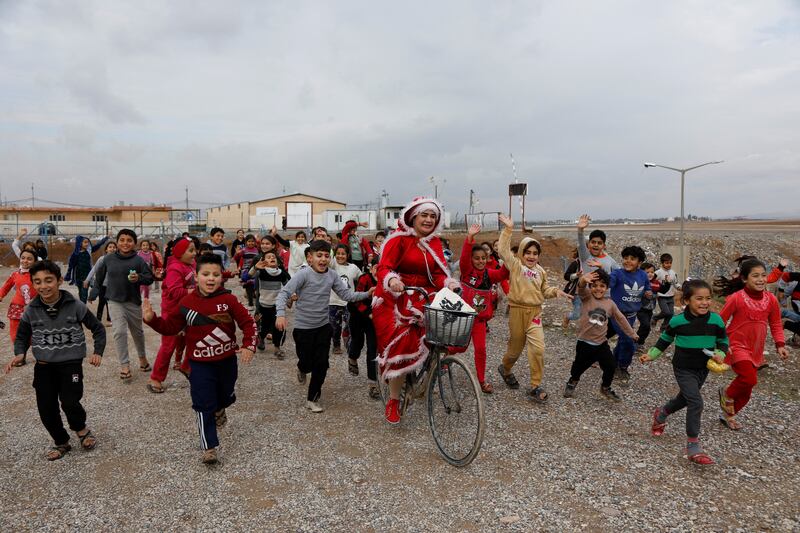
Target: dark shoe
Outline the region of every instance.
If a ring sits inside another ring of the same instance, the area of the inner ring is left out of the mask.
[[[502,364],[498,366],[498,372],[503,380],[509,388],[514,389],[518,389],[520,385],[512,371],[507,374],[506,375],[504,367]]]
[[[299,384],[304,384],[306,381],[306,374],[302,372],[298,369],[297,372],[297,379]]]
[[[368,397],[373,400],[380,400],[381,397],[379,389],[377,385],[372,384],[369,386],[368,393]]]
[[[350,374],[354,376],[358,376],[359,374],[359,369],[357,360],[352,359],[348,358],[348,370]]]
[[[629,385],[630,381],[630,374],[627,369],[623,368],[619,368],[619,382],[621,386],[626,387]]]
[[[573,398],[576,387],[578,383],[576,382],[568,381],[566,385],[563,393],[563,397],[566,398]]]
[[[606,398],[616,402],[621,402],[622,398],[610,387],[601,387],[600,392]]]
[[[257,346],[258,351],[263,352],[265,349],[265,342],[263,338],[259,338],[259,340]]]
[[[549,397],[549,395],[542,387],[538,386],[529,391],[527,395],[528,399],[534,402],[542,404],[546,403]]]

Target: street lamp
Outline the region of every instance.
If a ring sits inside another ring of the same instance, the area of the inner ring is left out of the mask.
[[[679,245],[679,274],[681,282],[686,279],[686,272],[684,266],[684,210],[685,202],[684,198],[685,184],[685,174],[690,171],[704,166],[723,163],[723,160],[708,162],[687,168],[681,169],[649,162],[644,163],[644,168],[650,168],[657,167],[679,172],[681,175],[681,199]]]

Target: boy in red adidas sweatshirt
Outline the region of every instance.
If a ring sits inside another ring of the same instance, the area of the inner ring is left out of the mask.
[[[219,444],[217,432],[227,421],[226,408],[235,402],[235,386],[238,370],[236,354],[241,353],[244,363],[250,363],[257,343],[255,322],[246,309],[230,291],[221,289],[223,268],[221,257],[217,255],[200,255],[196,262],[196,290],[181,299],[179,312],[163,318],[156,316],[149,301],[145,300],[142,307],[143,320],[161,335],[174,335],[185,330],[186,355],[190,363],[191,371],[189,380],[193,407],[195,411],[203,450],[203,463],[214,464],[218,461],[216,448]],[[243,331],[243,346],[240,350],[236,341],[236,325]]]

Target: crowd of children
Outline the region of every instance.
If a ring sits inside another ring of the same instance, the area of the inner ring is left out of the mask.
[[[513,369],[523,350],[527,353],[530,383],[526,398],[541,405],[550,399],[544,385],[545,334],[541,308],[546,299],[560,297],[570,301],[571,311],[563,316],[565,333],[571,320],[577,322],[575,357],[562,395],[574,399],[581,377],[593,364],[601,367],[600,395],[614,402],[623,401],[611,383],[629,386],[635,353],[642,364],[656,360],[674,343],[672,362],[678,394],[653,412],[651,434],[663,435],[669,416],[686,407],[687,458],[698,465],[714,464],[700,444],[701,389],[711,369],[730,367],[736,375],[730,385],[719,389],[720,421],[733,431],[742,427],[736,416],[748,403],[761,366],[768,328],[781,358],[787,358],[783,329],[796,332],[798,309],[783,309],[777,298],[766,290],[767,283],[800,281],[784,259],[771,273],[757,258],[743,257],[734,277],[715,281],[716,292],[727,299],[719,314],[711,310],[714,289],[702,280],[681,280],[672,268],[672,256],[662,253],[658,270],[638,245],[623,247],[620,264],[606,253],[606,234],[598,228],[583,236],[591,221],[587,214],[578,218],[576,252],[564,275],[564,289],[551,285],[541,264],[542,244],[528,236],[512,248],[513,221],[501,214],[502,232],[495,243],[475,241],[482,227],[470,226],[458,260],[448,257],[449,245],[435,237],[442,226],[441,208],[435,200],[417,198],[403,213],[403,224],[388,237],[380,231],[371,242],[357,232],[363,224],[347,221],[336,244],[324,228],[313,228],[310,241],[303,230],[287,241],[275,228],[261,237],[240,230],[228,248],[223,228],[212,228],[206,244],[186,234],[167,244],[163,257],[156,242],[141,239],[130,229],[120,230],[112,241],[77,238],[64,280],[78,286],[78,299],[61,288],[61,269],[47,258],[46,247],[14,240],[19,266],[0,289],[0,301],[14,288],[15,292],[7,313],[14,354],[5,371],[23,365],[29,347],[35,359],[34,383],[41,420],[55,443],[46,458],[59,459],[70,450],[69,437],[61,421],[58,403],[85,450],[93,448],[97,441],[88,428],[82,405],[82,362],[86,349],[83,326],[93,331],[94,349],[89,363],[99,366],[107,337],[101,322],[105,307],[124,382],[132,379],[128,351],[128,334],[132,336],[142,372],[150,372],[147,390],[162,394],[170,363],[188,378],[205,464],[217,463],[218,429],[227,422],[226,409],[234,403],[238,353],[246,363],[270,341],[276,358],[283,360],[290,308],[299,384],[307,383],[306,406],[312,413],[323,413],[322,390],[329,367],[329,354],[347,353],[349,374],[358,377],[360,355],[365,348],[369,398],[380,399],[378,379],[390,383],[385,418],[392,424],[399,423],[398,399],[405,373],[418,369],[427,356],[420,319],[422,299],[405,293],[404,286],[460,288],[461,296],[477,313],[472,332],[475,372],[483,394],[495,391],[486,369],[489,322],[496,314],[500,294],[506,294],[509,340],[497,373],[510,389],[520,388]],[[161,335],[161,343],[151,368],[145,349],[143,322]],[[161,280],[161,316],[156,315],[149,300],[151,284]],[[237,277],[246,294],[247,308],[225,286],[225,281]],[[789,305],[797,305],[800,294],[788,288]],[[674,302],[679,292],[684,311],[676,315]],[[85,304],[98,299],[97,319]],[[92,254],[105,244],[105,252],[93,265]],[[656,341],[647,340],[662,321]],[[237,326],[244,336],[240,346],[236,338]]]

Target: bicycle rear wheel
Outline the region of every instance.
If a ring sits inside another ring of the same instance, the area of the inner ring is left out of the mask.
[[[430,429],[439,452],[448,463],[460,467],[470,464],[478,454],[482,443],[485,427],[484,411],[480,389],[476,378],[462,361],[455,357],[450,356],[442,359],[439,368],[430,369],[433,374],[430,380],[427,393],[427,406]]]

